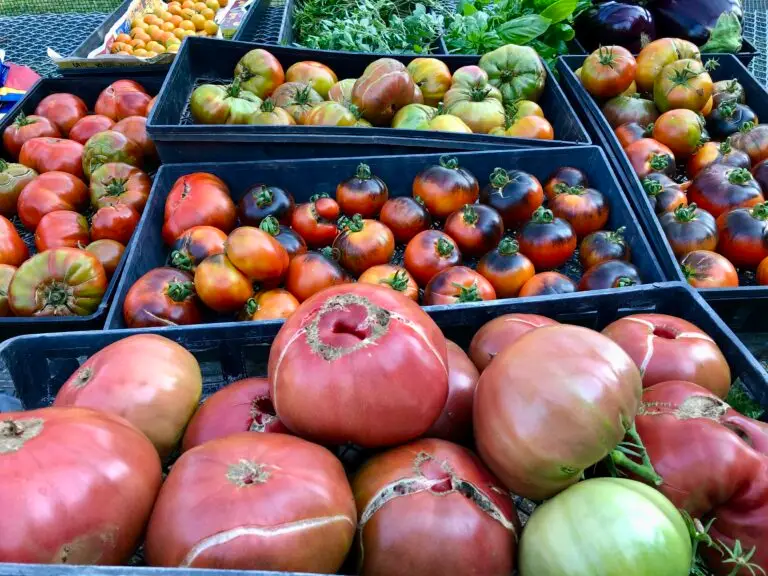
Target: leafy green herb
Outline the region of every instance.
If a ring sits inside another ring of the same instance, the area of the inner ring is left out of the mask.
[[[701,52],[706,53],[736,53],[741,49],[743,40],[741,24],[737,16],[730,12],[721,14],[710,34],[709,40],[701,48]]]
[[[731,388],[728,395],[725,400],[733,409],[750,418],[757,419],[761,417],[764,411],[758,403],[749,396],[740,379],[738,379]]]

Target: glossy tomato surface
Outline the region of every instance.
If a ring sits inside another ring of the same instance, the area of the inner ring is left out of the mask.
[[[128,164],[138,167],[143,166],[144,153],[139,143],[129,138],[124,134],[113,129],[98,133],[90,138],[83,147],[82,168],[85,178],[91,178],[92,174],[103,164],[117,162]]]
[[[211,174],[203,173],[193,173],[179,178],[174,184],[167,198],[164,212],[163,239],[170,246],[184,232],[194,226],[209,225],[228,233],[235,227],[236,215],[235,206],[230,196],[228,187],[221,179]]]
[[[517,341],[520,337],[534,329],[544,326],[557,325],[558,322],[544,316],[529,314],[514,313],[500,316],[486,323],[475,333],[470,344],[469,353],[472,360],[478,369],[482,372],[500,352]]]
[[[4,264],[0,264],[0,317],[6,317],[11,313],[8,295],[10,283],[17,269],[15,266]]]
[[[299,301],[289,292],[283,289],[277,288],[278,289],[265,290],[255,293],[246,303],[239,317],[242,320],[258,321],[283,319],[288,317],[295,312],[299,305]]]
[[[142,86],[135,82],[128,80],[120,80],[110,85],[101,92],[95,105],[95,112],[108,117],[115,121],[121,120],[130,116],[148,116],[149,106],[152,99],[146,92]]]
[[[500,215],[494,208],[481,204],[475,205],[467,204],[458,211],[449,216],[445,223],[444,232],[454,239],[463,254],[479,257],[485,254],[497,246],[504,233],[504,224]]]
[[[127,245],[140,219],[139,213],[130,206],[121,204],[115,204],[106,206],[97,210],[91,221],[91,240],[108,239],[114,240]]]
[[[642,185],[650,203],[657,215],[675,211],[679,207],[688,205],[688,199],[685,192],[679,184],[664,174],[660,173],[651,173],[642,180]]]
[[[494,300],[496,296],[495,290],[490,282],[476,271],[464,266],[454,266],[441,271],[434,275],[425,288],[424,299],[424,305],[441,305]]]
[[[479,378],[479,371],[467,354],[461,347],[451,340],[446,340],[448,355],[449,379],[449,388],[448,397],[440,415],[427,432],[426,436],[458,442],[466,441],[472,437],[472,406],[474,394]]]
[[[585,270],[588,270],[594,266],[603,262],[611,260],[621,260],[628,261],[630,258],[630,248],[624,236],[625,227],[621,227],[615,231],[606,231],[604,230],[592,233],[581,241],[579,248],[579,260]]]
[[[57,210],[65,210],[78,211],[84,208],[88,202],[88,189],[82,180],[67,172],[51,171],[40,175],[22,189],[18,199],[18,215],[21,221],[28,230],[34,231],[44,215]]]
[[[382,207],[389,197],[389,191],[385,182],[373,173],[367,164],[361,163],[357,168],[355,175],[340,183],[336,189],[336,199],[343,213],[350,217],[359,214],[364,218],[373,218],[377,217]]]
[[[241,226],[230,233],[225,244],[225,253],[230,262],[248,278],[255,282],[274,284],[279,283],[287,271],[289,260],[287,251],[274,237],[258,228],[247,226]]]
[[[291,260],[286,276],[285,283],[286,287],[301,303],[323,289],[354,281],[347,272],[341,267],[333,256],[331,248],[321,252],[310,252],[298,256]]]
[[[695,250],[687,254],[681,261],[681,269],[688,283],[697,288],[715,288],[738,287],[739,283],[737,272],[732,262],[720,254],[707,250]]]
[[[90,243],[90,237],[87,219],[81,214],[71,211],[55,211],[44,215],[35,231],[35,245],[38,252],[42,252],[49,249],[61,247],[84,248]]]
[[[152,140],[147,133],[146,126],[147,118],[143,116],[134,116],[124,118],[115,124],[112,130],[121,133],[138,144],[143,153],[145,160],[157,160],[157,155],[156,148]]]
[[[70,131],[68,137],[69,139],[84,145],[90,138],[96,134],[107,130],[111,130],[115,124],[113,120],[106,116],[97,114],[95,115],[89,115],[82,118],[76,122]]]
[[[455,243],[447,234],[437,230],[428,230],[418,234],[407,244],[404,256],[405,267],[414,278],[420,286],[425,286],[435,274],[443,270],[461,263],[462,255]]]
[[[544,198],[544,193],[540,183],[534,176],[519,170],[508,171],[501,168],[496,168],[491,175],[489,184],[482,191],[480,195],[480,202],[494,208],[501,215],[505,228],[517,228],[529,220],[535,211],[542,205]]]
[[[341,231],[333,243],[333,249],[339,251],[339,263],[357,277],[372,266],[389,263],[394,253],[395,245],[394,236],[387,226],[375,220],[367,219],[362,219],[358,214],[340,224]]]
[[[339,232],[336,222],[340,214],[340,208],[336,201],[327,197],[311,197],[310,202],[298,205],[292,214],[291,226],[305,241],[310,248],[323,248],[331,245]]]
[[[395,197],[387,200],[382,207],[379,217],[380,221],[389,227],[393,234],[397,243],[406,244],[417,234],[430,228],[432,224],[431,216],[424,206],[419,200],[409,197]]]
[[[125,251],[125,246],[116,241],[107,239],[93,241],[85,247],[86,251],[94,255],[100,261],[104,268],[108,278],[111,278],[116,270]]]
[[[256,184],[248,189],[238,203],[238,217],[242,225],[258,226],[266,218],[271,216],[277,219],[280,224],[290,224],[292,215],[295,207],[293,196],[285,190],[279,187],[262,184]]]
[[[519,293],[520,297],[529,297],[556,294],[561,294],[574,292],[578,289],[575,282],[566,276],[557,272],[549,271],[545,272],[537,273],[524,284]]]
[[[31,138],[22,146],[19,156],[19,162],[33,169],[40,174],[45,172],[56,171],[67,172],[79,178],[84,177],[82,161],[84,152],[84,146],[74,141],[47,137]]]
[[[437,219],[442,220],[466,204],[473,204],[479,197],[479,185],[475,176],[460,166],[458,160],[454,157],[445,156],[440,158],[440,163],[429,167],[418,174],[415,178],[413,184],[413,195],[415,199],[421,199],[429,213]]]
[[[13,217],[17,211],[18,198],[24,187],[35,179],[39,175],[35,171],[27,167],[17,163],[10,163],[0,160],[0,214],[9,218]]]
[[[558,192],[566,188],[575,187],[588,187],[588,180],[586,174],[579,169],[567,166],[558,168],[547,180],[544,187],[544,192],[547,200],[552,200]]]
[[[562,266],[573,254],[577,245],[577,238],[573,228],[569,223],[561,218],[555,217],[552,211],[540,207],[534,214],[532,218],[522,229],[518,237],[521,252],[530,259],[536,270],[545,270]]]
[[[194,276],[195,288],[197,294],[204,304],[216,312],[225,313],[239,311],[253,294],[253,285],[243,273],[235,267],[224,253],[209,256],[196,267]]]
[[[31,115],[27,116],[22,113],[15,119],[13,123],[6,127],[3,133],[3,145],[7,153],[14,159],[18,159],[20,151],[24,143],[32,138],[41,137],[47,137],[60,138],[61,134],[58,128],[47,118],[43,116]]]
[[[768,203],[762,203],[749,208],[739,208],[723,214],[718,218],[717,223],[719,235],[718,251],[737,267],[756,268],[768,255]]]
[[[127,328],[137,328],[196,324],[201,322],[201,314],[192,274],[172,268],[162,267],[150,270],[133,284],[126,295],[123,305],[123,315]]]
[[[84,101],[78,97],[72,94],[62,93],[48,95],[41,100],[35,110],[35,115],[45,117],[52,122],[65,137],[69,134],[70,129],[82,118],[86,116],[88,108]]]
[[[215,227],[202,225],[190,228],[181,234],[173,244],[169,257],[169,264],[177,269],[193,272],[197,265],[209,256],[224,253],[227,234]]]
[[[697,208],[695,203],[688,206],[681,206],[673,212],[667,212],[660,217],[660,224],[675,255],[680,259],[693,250],[715,250],[719,236],[715,218],[708,212]]]
[[[591,94],[599,98],[609,98],[623,93],[634,80],[636,68],[635,59],[627,49],[621,46],[602,46],[586,58],[582,66],[581,79],[585,89]]]
[[[374,266],[368,269],[358,278],[358,282],[388,286],[414,301],[418,301],[419,295],[419,288],[416,282],[406,269],[392,264],[384,264]]]
[[[609,206],[603,194],[596,189],[576,187],[562,190],[550,201],[549,206],[555,216],[567,221],[571,226],[579,239],[584,237],[603,228],[608,222],[610,211]]]
[[[676,169],[676,160],[672,151],[666,146],[652,139],[644,138],[629,145],[625,150],[628,158],[636,174],[641,180],[650,174],[658,172],[671,177],[675,175]]]
[[[29,251],[26,245],[16,230],[11,221],[0,215],[0,263],[17,267],[21,265],[29,256]]]
[[[477,267],[477,271],[490,282],[494,289],[498,298],[509,298],[517,296],[525,283],[535,275],[535,270],[532,262],[524,255],[519,252],[519,245],[517,241],[510,238],[504,238],[495,249],[483,256]]]
[[[642,283],[639,272],[635,266],[628,262],[617,260],[609,260],[595,265],[584,273],[579,283],[579,291],[600,290],[633,286]]]
[[[701,171],[696,177],[687,191],[689,201],[712,214],[716,218],[729,211],[738,208],[749,208],[765,201],[761,188],[748,169],[735,168],[722,164],[714,164]]]
[[[129,206],[141,214],[147,202],[151,187],[151,181],[145,172],[133,166],[123,163],[107,163],[95,170],[91,176],[89,187],[90,191],[91,203],[96,209],[119,203]]]

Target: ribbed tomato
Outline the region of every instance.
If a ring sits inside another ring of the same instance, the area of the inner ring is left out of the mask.
[[[147,202],[151,187],[151,181],[145,172],[133,166],[123,163],[108,163],[101,166],[92,173],[89,187],[90,191],[91,203],[96,209],[119,203],[129,206],[141,215]]]

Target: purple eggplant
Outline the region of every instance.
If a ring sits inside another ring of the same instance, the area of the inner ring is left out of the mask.
[[[609,1],[592,7],[581,14],[576,22],[576,30],[578,39],[589,53],[601,45],[620,45],[635,53],[639,52],[645,44],[656,39],[656,30],[652,14],[644,7],[624,2]]]
[[[656,20],[656,25],[661,35],[680,38],[689,40],[698,45],[704,45],[709,39],[711,31],[721,14],[729,12],[735,14],[740,20],[744,19],[741,0],[653,0],[650,7]]]

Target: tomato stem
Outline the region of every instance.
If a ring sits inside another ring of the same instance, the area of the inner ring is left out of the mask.
[[[231,85],[228,86],[226,90],[228,96],[230,97],[237,98],[241,91],[241,83],[242,79],[248,80],[247,78],[235,77]]]
[[[166,292],[169,298],[175,302],[182,302],[194,294],[194,290],[195,286],[193,282],[188,281],[184,282],[178,282],[174,281],[169,283]]]
[[[613,49],[610,47],[605,47],[601,46],[599,50],[598,57],[599,61],[601,65],[606,66],[613,68],[615,61],[615,57],[613,53]]]
[[[269,206],[273,203],[274,199],[274,195],[268,186],[263,184],[258,188],[258,192],[254,193],[256,203],[259,208],[263,208]]]
[[[752,180],[752,175],[750,171],[744,168],[738,168],[731,171],[728,175],[728,181],[732,184],[738,185],[742,185],[747,183]]]
[[[120,196],[126,192],[127,179],[114,178],[105,183],[105,191],[107,196]]]
[[[627,276],[622,276],[617,279],[616,286],[617,288],[621,288],[633,286],[637,284],[633,279]]]
[[[552,211],[544,208],[543,206],[539,206],[533,214],[531,221],[538,224],[549,224],[553,223],[554,219],[554,215]]]
[[[312,87],[308,85],[297,89],[294,95],[292,105],[305,106],[310,104],[310,99]]]
[[[663,192],[664,188],[661,183],[656,180],[649,178],[645,178],[642,183],[642,184],[647,195],[654,198]]]
[[[444,237],[440,237],[437,241],[436,246],[437,251],[439,256],[444,257],[451,255],[454,249],[454,244]]]
[[[340,252],[338,248],[334,248],[329,246],[326,246],[319,251],[323,256],[329,260],[337,263],[340,257]]]
[[[193,262],[190,256],[179,250],[174,250],[170,256],[170,262],[171,266],[181,270],[192,272],[193,268]]]
[[[469,225],[473,225],[477,223],[479,219],[478,213],[474,207],[470,204],[465,204],[462,210],[462,218],[465,224]]]
[[[13,120],[15,125],[20,128],[29,125],[34,124],[36,121],[29,118],[22,112]]]
[[[731,118],[735,114],[736,108],[736,103],[733,101],[724,101],[719,105],[717,109],[720,114],[727,118]]]
[[[322,193],[318,194],[315,194],[310,197],[309,200],[310,203],[313,203],[322,198],[330,198],[329,194],[327,193]]]
[[[608,457],[610,461],[614,466],[623,468],[632,474],[652,485],[657,486],[662,484],[663,480],[655,471],[640,436],[637,432],[634,421],[631,425],[626,431],[626,435],[630,438],[630,442],[622,442],[610,453]],[[627,454],[640,458],[641,463],[635,462]]]
[[[649,165],[653,170],[658,171],[662,171],[668,168],[670,164],[670,156],[666,154],[657,154],[653,153],[650,158]]]
[[[714,59],[709,59],[704,65],[705,70],[708,71],[712,71],[720,67],[720,62]]]
[[[259,306],[257,301],[253,298],[249,298],[246,303],[245,307],[245,311],[248,316],[252,316],[259,310]]]
[[[408,277],[407,272],[403,269],[399,269],[389,277],[381,280],[380,283],[388,285],[392,288],[397,291],[403,292],[407,289],[408,285]]]
[[[752,208],[751,213],[753,217],[762,221],[768,220],[768,202],[764,202],[756,205]]]
[[[361,180],[367,180],[371,179],[372,175],[371,171],[370,166],[364,163],[360,163],[357,167],[355,177]]]
[[[482,300],[478,290],[477,282],[475,280],[472,285],[468,287],[466,287],[458,283],[452,283],[454,287],[459,289],[459,294],[455,297],[457,302],[476,302]]]
[[[446,155],[442,155],[439,160],[440,165],[444,168],[453,169],[457,169],[459,166],[458,159],[455,157]]]
[[[719,152],[724,156],[732,152],[731,139],[730,137],[720,144],[719,148]]]
[[[8,163],[4,160],[0,158],[0,173],[1,173],[7,170],[8,166]]]
[[[259,228],[263,231],[269,234],[274,237],[278,235],[280,230],[280,226],[278,220],[273,216],[268,216],[260,223]]]
[[[261,112],[269,113],[274,111],[275,107],[275,105],[273,101],[269,98],[266,98],[262,103],[260,107]]]
[[[608,232],[608,239],[612,242],[620,244],[623,246],[625,243],[624,233],[626,232],[626,227],[621,225],[617,230]]]
[[[498,246],[498,251],[500,255],[506,256],[510,256],[515,255],[519,253],[519,245],[518,241],[510,237],[504,237],[500,242]]]
[[[674,214],[675,220],[681,223],[685,223],[690,222],[696,219],[696,212],[697,206],[695,203],[691,203],[689,206],[682,205],[675,209]]]
[[[507,185],[510,181],[509,175],[507,171],[503,168],[497,167],[492,172],[489,178],[491,184],[494,188],[498,188],[500,189]]]
[[[361,232],[364,227],[364,222],[362,217],[360,214],[356,214],[349,218],[343,217],[339,219],[339,228],[343,230],[345,229],[351,232]]]
[[[751,121],[750,121],[742,124],[742,125],[739,129],[740,134],[741,133],[747,133],[751,131],[751,130],[755,128],[755,123]]]
[[[562,187],[558,188],[559,184],[556,187],[556,195],[566,194],[569,195],[582,195],[586,193],[586,189],[582,185],[570,187],[566,185]]]

